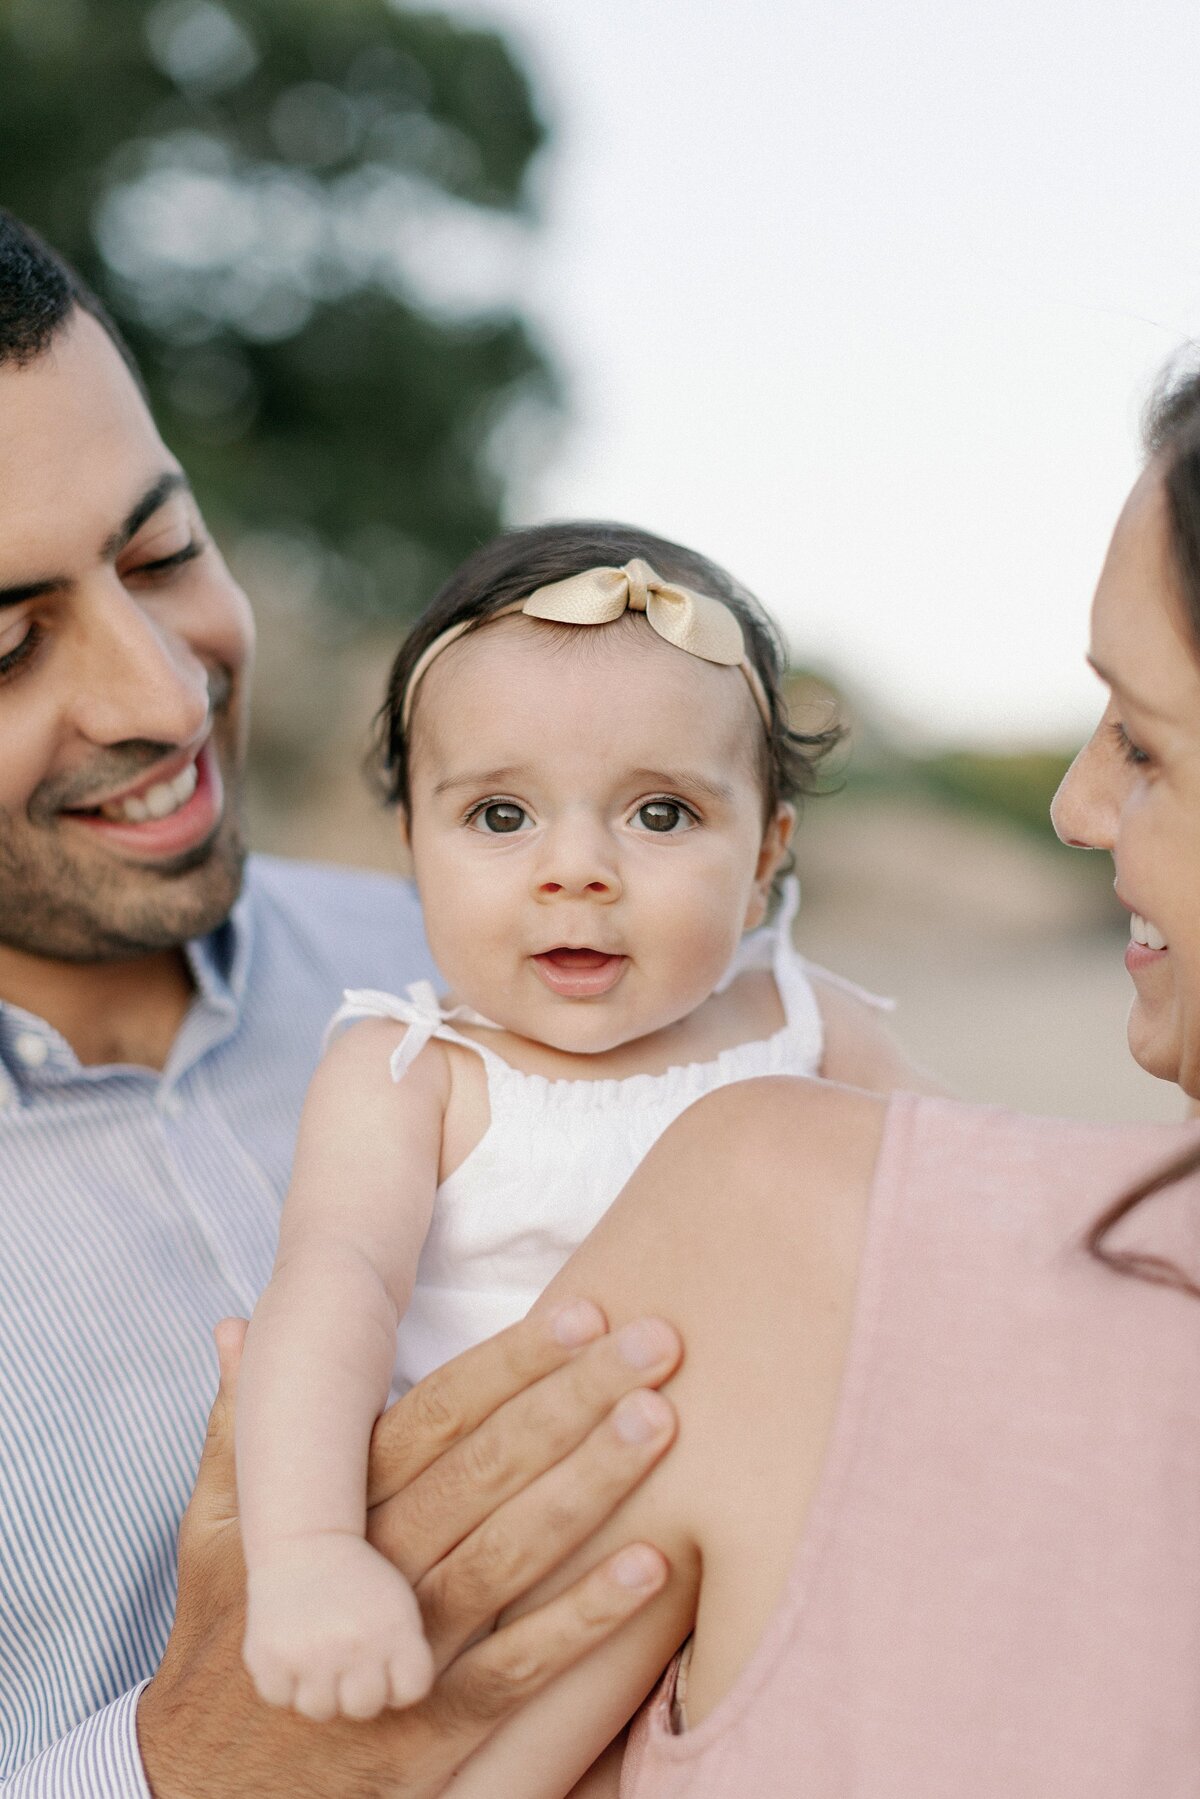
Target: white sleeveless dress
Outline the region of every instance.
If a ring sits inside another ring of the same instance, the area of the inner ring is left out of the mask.
[[[483,1138],[438,1190],[411,1303],[400,1328],[394,1390],[403,1391],[436,1366],[522,1317],[609,1207],[658,1137],[693,1102],[724,1085],[763,1075],[817,1075],[823,1052],[822,1020],[806,966],[792,946],[791,929],[798,903],[798,885],[792,881],[775,924],[746,937],[718,991],[748,968],[770,967],[774,975],[787,1022],[770,1037],[723,1050],[714,1060],[621,1079],[552,1079],[515,1070],[492,1049],[455,1031],[454,1019],[489,1023],[464,1009],[444,1011],[430,982],[414,983],[403,996],[364,990],[349,990],[329,1029],[351,1019],[375,1015],[403,1022],[410,1028],[390,1062],[397,1081],[433,1036],[478,1053],[486,1072],[491,1121]]]

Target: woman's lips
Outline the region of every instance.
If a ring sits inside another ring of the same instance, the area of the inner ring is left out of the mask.
[[[563,946],[531,956],[531,961],[545,985],[558,996],[576,999],[594,998],[609,992],[621,978],[628,961],[626,956],[585,948],[571,948]]]
[[[1166,961],[1169,952],[1167,948],[1153,949],[1131,939],[1127,945],[1124,956],[1125,966],[1131,975],[1160,966]]]

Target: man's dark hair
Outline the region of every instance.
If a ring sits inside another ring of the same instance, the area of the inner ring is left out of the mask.
[[[77,307],[93,316],[107,333],[137,381],[142,384],[132,353],[102,302],[71,267],[30,228],[0,206],[0,368],[10,364],[20,368],[42,355]]]

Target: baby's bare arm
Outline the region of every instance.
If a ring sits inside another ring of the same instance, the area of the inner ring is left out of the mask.
[[[250,1324],[240,1381],[237,1448],[243,1531],[251,1567],[267,1545],[303,1529],[364,1529],[366,1455],[372,1424],[387,1400],[399,1316],[407,1302],[435,1188],[446,1065],[431,1045],[397,1086],[391,1080],[387,1059],[399,1033],[383,1021],[358,1025],[336,1041],[319,1068],[305,1102],[274,1272]]]
[[[263,1697],[321,1717],[338,1708],[367,1717],[385,1701],[419,1697],[430,1673],[415,1601],[401,1576],[365,1544],[367,1454],[372,1427],[388,1396],[398,1320],[407,1303],[433,1200],[446,1084],[445,1062],[436,1049],[421,1056],[398,1087],[390,1080],[389,1055],[399,1035],[395,1026],[370,1024],[357,1027],[334,1045],[319,1069],[306,1100],[275,1268],[250,1325],[241,1380],[236,1432],[240,1508],[250,1591],[247,1659]],[[357,1682],[350,1672],[354,1657],[385,1670]]]

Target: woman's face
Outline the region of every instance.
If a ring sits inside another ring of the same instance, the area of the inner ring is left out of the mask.
[[[1200,651],[1191,635],[1170,548],[1166,497],[1159,469],[1152,464],[1135,486],[1118,521],[1094,600],[1089,659],[1111,692],[1103,717],[1061,784],[1052,809],[1054,826],[1065,843],[1110,851],[1114,859],[1116,895],[1131,913],[1131,935],[1125,958],[1135,991],[1128,1027],[1130,1049],[1138,1062],[1156,1077],[1177,1082],[1191,1095],[1200,1098]]]

